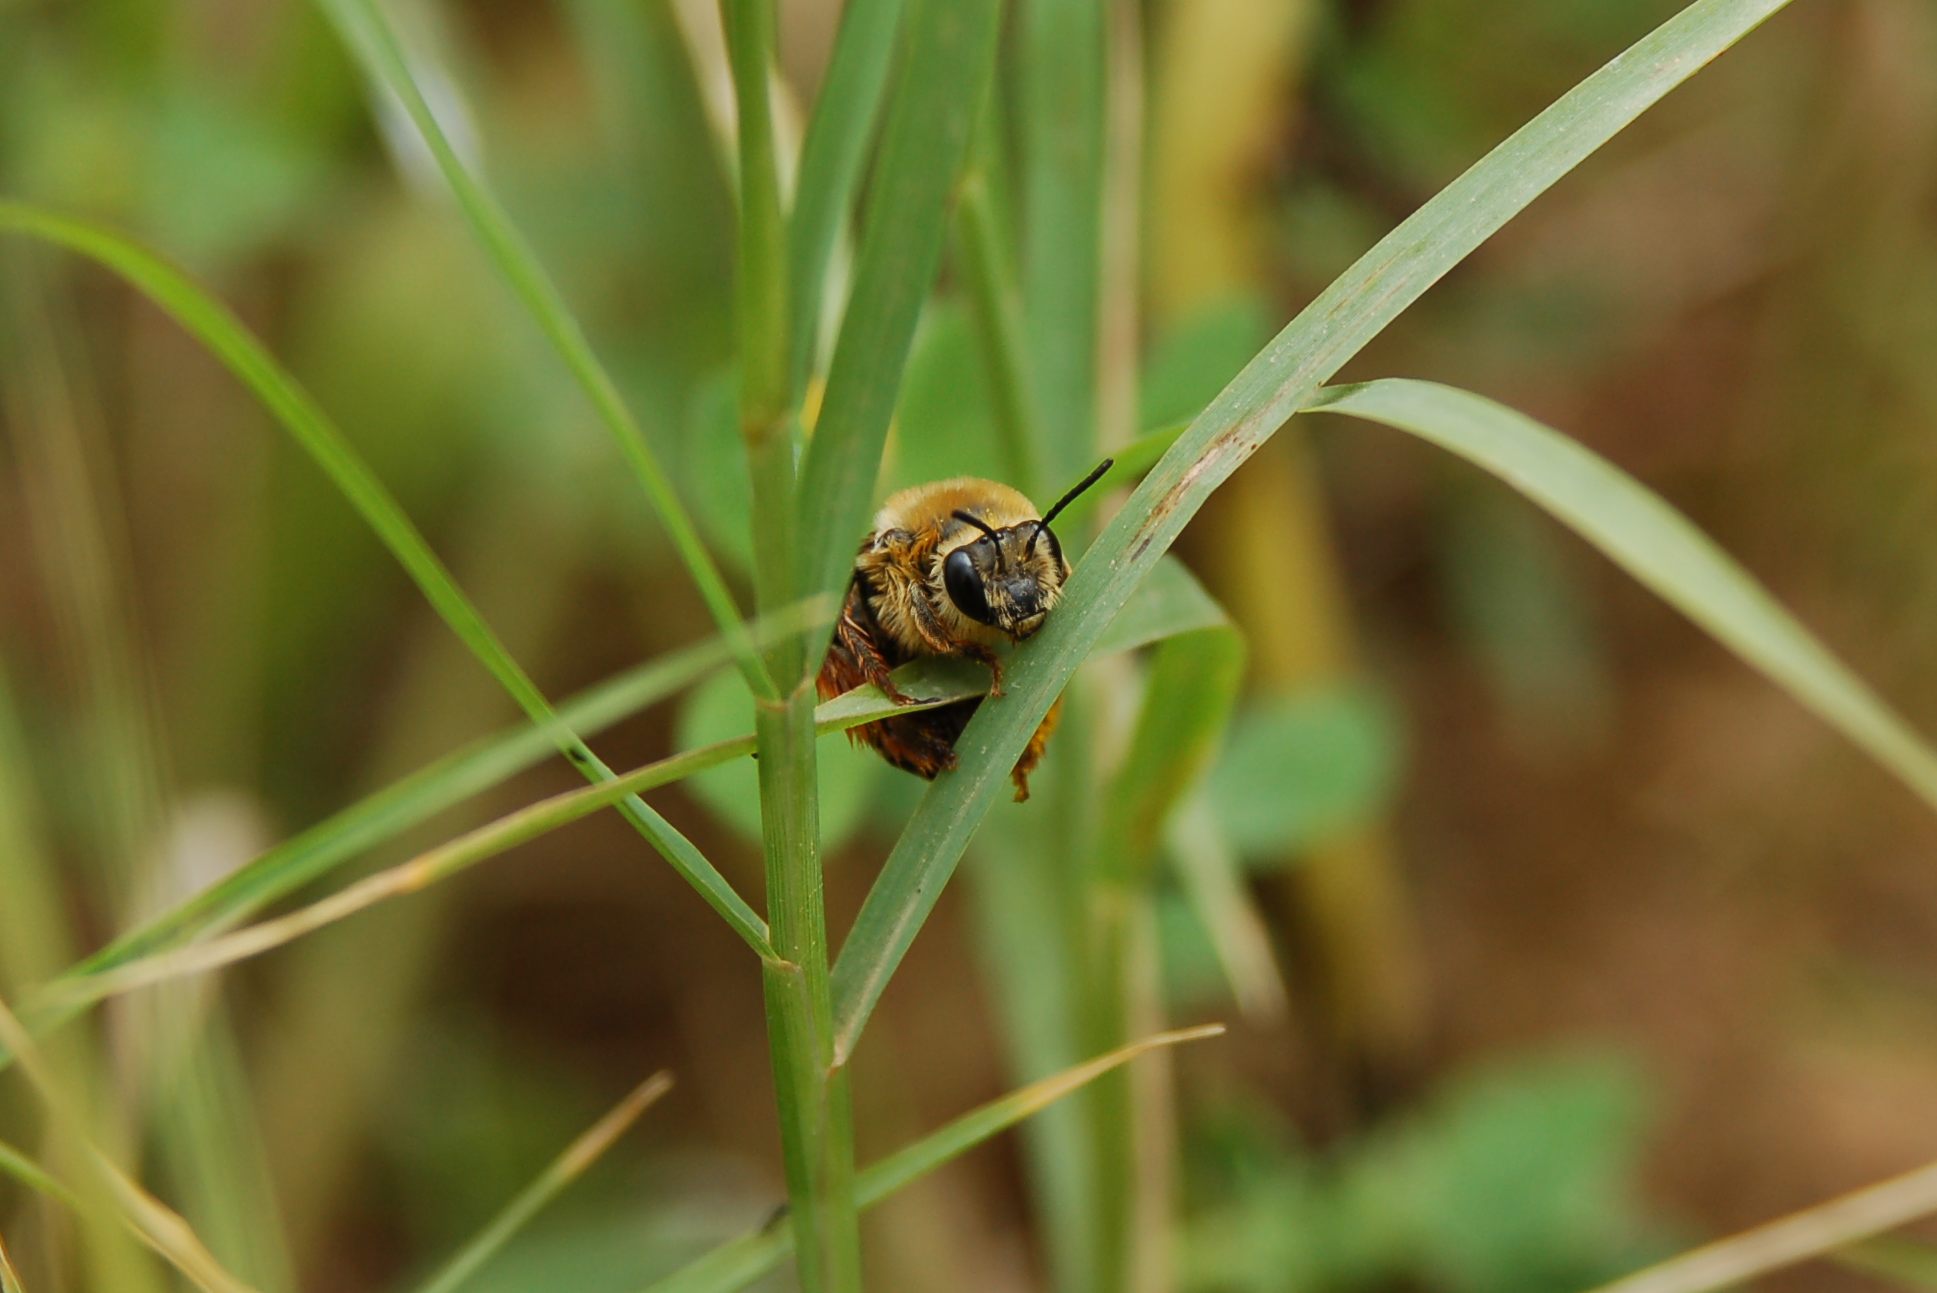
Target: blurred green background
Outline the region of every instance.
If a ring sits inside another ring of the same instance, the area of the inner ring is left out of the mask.
[[[1497,484],[1386,432],[1341,423],[1272,444],[1188,532],[1181,552],[1250,632],[1251,684],[1209,792],[1282,970],[1283,997],[1238,1005],[1181,893],[1160,908],[1169,1011],[1234,1027],[1176,1056],[1179,1290],[1560,1291],[1937,1156],[1937,833],[1915,802],[1784,696]],[[223,975],[219,991],[108,1012],[93,1070],[127,1161],[265,1287],[350,1293],[408,1286],[645,1073],[669,1067],[681,1085],[470,1288],[626,1291],[769,1215],[783,1198],[757,967],[622,823],[598,816],[467,876]],[[0,257],[0,939],[15,988],[375,788],[516,717],[341,499],[218,364],[157,311],[96,271],[14,241]],[[1454,380],[1574,434],[1688,511],[1923,728],[1937,711],[1937,363],[1937,8],[1922,0],[1798,4],[1562,183],[1392,328],[1349,372]],[[312,7],[289,0],[0,0],[0,194],[110,221],[178,262],[235,307],[349,433],[549,694],[562,695],[710,632],[709,622],[567,377],[483,261],[414,140],[365,86]],[[1144,140],[1135,424],[1154,428],[1192,414],[1317,288],[1496,141],[1677,7],[1671,0],[1125,0],[1116,27],[1147,71],[1131,120]],[[733,213],[722,113],[730,95],[713,7],[665,0],[389,4],[441,88],[438,106],[554,273],[724,559],[746,573],[744,465],[731,453]],[[864,1160],[1013,1085],[990,975],[1000,907],[952,892],[915,948],[854,1066]],[[1004,1139],[906,1192],[864,1223],[874,1287],[983,1292],[1048,1286],[1021,1152]],[[889,479],[933,477],[924,444],[989,453],[989,406],[960,292],[947,270],[907,373]],[[830,921],[843,930],[919,786],[831,742],[822,756]],[[760,891],[749,769],[730,767],[653,800],[749,894]],[[620,767],[746,727],[746,700],[727,676],[599,741]],[[44,1204],[0,1179],[0,1230],[33,1289],[82,1287]],[[781,42],[794,120],[821,77],[839,5],[787,0]],[[575,781],[549,765],[382,851],[386,862]],[[0,1137],[31,1145],[36,1123],[24,1086],[0,1077]],[[1817,1267],[1768,1288],[1904,1287]],[[38,907],[21,897],[30,855],[55,882]],[[173,1051],[158,1017],[199,1021]]]

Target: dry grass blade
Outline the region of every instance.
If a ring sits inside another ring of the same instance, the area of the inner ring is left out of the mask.
[[[1601,1287],[1592,1293],[1697,1293],[1734,1286],[1766,1274],[1817,1257],[1937,1212],[1937,1167],[1934,1163],[1697,1249]]]
[[[179,1214],[168,1208],[99,1152],[86,1136],[84,1123],[72,1110],[18,1017],[4,1001],[0,1001],[0,1043],[15,1055],[52,1121],[82,1152],[80,1156],[97,1179],[100,1194],[112,1205],[120,1219],[145,1243],[206,1293],[259,1293],[229,1273]]]
[[[3,1237],[0,1237],[0,1293],[25,1293],[25,1286],[12,1262]]]
[[[523,1191],[419,1289],[417,1293],[453,1293],[502,1249],[511,1238],[566,1187],[585,1173],[637,1120],[643,1112],[672,1089],[673,1080],[669,1072],[661,1071],[646,1080],[575,1140]]]

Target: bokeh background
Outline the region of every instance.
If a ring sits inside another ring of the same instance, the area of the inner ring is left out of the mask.
[[[1166,996],[1175,1019],[1228,1019],[1233,1033],[1176,1057],[1179,1290],[1561,1290],[1937,1157],[1937,828],[1907,794],[1774,688],[1502,487],[1388,431],[1318,421],[1261,454],[1191,529],[1181,552],[1250,631],[1252,682],[1219,782],[1284,979],[1283,1005],[1234,1003],[1181,899],[1165,908]],[[1433,377],[1483,392],[1580,438],[1687,511],[1926,731],[1937,722],[1937,11],[1924,0],[1808,0],[1777,18],[1543,198],[1383,336],[1347,374]],[[462,1239],[626,1087],[664,1066],[680,1087],[473,1287],[624,1290],[768,1216],[783,1197],[756,966],[623,823],[595,817],[443,886],[226,973],[193,1063],[144,1067],[140,1011],[110,1014],[104,1077],[156,1189],[281,1287],[352,1293],[400,1286]],[[26,932],[0,891],[0,936],[82,951],[343,805],[516,716],[339,497],[230,376],[155,309],[97,271],[14,242],[0,254],[0,659],[8,848],[50,864],[67,928]],[[0,5],[0,193],[113,222],[183,265],[237,309],[351,435],[548,693],[559,696],[708,633],[708,621],[570,382],[483,260],[415,145],[373,98],[314,9],[293,0],[8,0]],[[1677,7],[1671,0],[1155,0],[1120,6],[1118,37],[1143,64],[1142,311],[1133,340],[1143,427],[1185,417],[1335,273],[1500,138]],[[654,0],[390,5],[444,83],[443,107],[553,271],[724,555],[745,562],[737,465],[701,450],[731,411],[732,200],[719,130],[727,84],[711,6]],[[855,1064],[864,1160],[1013,1085],[991,983],[989,911],[958,886],[916,945]],[[875,1287],[950,1291],[1046,1288],[1024,1162],[1004,1138],[905,1193],[865,1223]],[[829,747],[830,920],[844,929],[912,798],[912,782]],[[899,423],[983,436],[988,407],[959,293],[946,270],[911,366]],[[654,799],[748,894],[760,890],[742,783],[727,776]],[[729,680],[628,722],[598,743],[621,766],[744,723]],[[796,106],[812,99],[839,6],[783,5],[784,72]],[[575,781],[565,766],[540,768],[371,859],[384,862]],[[47,1219],[23,1189],[0,1180],[0,1229],[20,1259]],[[1812,1267],[1769,1288],[1904,1288],[1845,1265]],[[0,1133],[32,1143],[32,1103],[0,1076]],[[1245,807],[1276,795],[1300,809],[1245,835]]]

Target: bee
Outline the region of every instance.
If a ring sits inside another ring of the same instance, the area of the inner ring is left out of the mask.
[[[824,700],[869,682],[898,704],[919,703],[895,686],[889,671],[921,656],[965,656],[991,669],[990,697],[1001,696],[1002,671],[995,647],[1034,635],[1059,600],[1071,568],[1049,523],[1113,465],[1107,459],[1043,514],[1018,490],[998,482],[965,476],[904,489],[886,499],[858,553],[833,638],[816,683]],[[886,718],[849,730],[850,738],[879,752],[890,764],[929,779],[956,766],[955,744],[983,699],[976,697],[913,713]],[[1018,802],[1028,799],[1028,780],[1060,718],[1061,699],[1056,700],[1011,772]]]

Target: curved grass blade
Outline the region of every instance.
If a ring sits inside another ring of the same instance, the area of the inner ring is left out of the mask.
[[[797,592],[803,595],[839,594],[850,575],[854,549],[865,531],[890,420],[916,323],[935,276],[946,228],[945,210],[966,155],[968,139],[994,69],[1000,0],[915,0],[909,15],[905,58],[876,166],[853,290],[833,356],[822,406],[803,462],[800,486]],[[823,640],[807,653],[817,661]]]
[[[805,389],[816,366],[819,332],[830,262],[857,189],[866,152],[887,83],[904,0],[850,0],[843,8],[835,44],[804,140],[793,212],[789,225],[790,389],[797,395]]]
[[[553,734],[557,746],[590,781],[609,781],[615,774],[575,734],[562,727],[548,700],[512,657],[393,498],[320,408],[229,310],[160,258],[110,230],[16,203],[0,202],[0,230],[26,234],[86,256],[121,276],[179,322],[256,394],[321,468],[400,563],[438,614],[536,725]],[[618,802],[619,811],[757,954],[769,956],[765,925],[698,848],[637,797]]]
[[[650,501],[681,560],[756,692],[773,695],[772,685],[752,649],[739,608],[652,448],[555,284],[494,196],[469,172],[437,120],[414,77],[400,41],[373,0],[317,0],[372,83],[384,87],[401,105],[429,150],[487,256],[518,297],[578,383]]]
[[[63,977],[39,989],[34,1002],[36,1013],[54,1016],[97,1000],[184,975],[204,972],[262,953],[390,899],[411,894],[610,805],[616,798],[658,788],[755,750],[754,736],[748,734],[677,754],[639,767],[612,781],[552,796],[502,817],[294,912],[211,940],[144,956],[81,978]],[[986,694],[989,679],[986,667],[960,659],[926,659],[901,667],[894,675],[901,690],[923,698],[914,706],[898,706],[870,685],[822,703],[815,711],[816,730],[824,735],[897,714],[904,714]],[[1136,648],[1222,622],[1222,612],[1179,564],[1167,561],[1150,582],[1149,592],[1131,605],[1096,648],[1099,655]]]
[[[1224,1025],[1211,1024],[1153,1035],[1016,1090],[969,1113],[860,1172],[857,1182],[857,1201],[865,1209],[1099,1077],[1151,1051],[1223,1034]],[[644,1293],[724,1293],[743,1288],[784,1261],[792,1247],[791,1228],[779,1217],[762,1230],[726,1244],[649,1287]]]
[[[1713,541],[1651,491],[1574,441],[1513,410],[1468,392],[1417,380],[1384,380],[1326,390],[1308,408],[1346,414],[1399,428],[1451,452],[1497,476],[1573,529],[1637,579],[1861,748],[1935,810],[1937,806],[1937,753]]]
[[[64,1021],[95,997],[83,982],[142,956],[181,946],[200,934],[225,929],[423,822],[529,768],[556,751],[556,735],[544,728],[522,725],[454,753],[336,813],[268,851],[166,913],[122,935],[66,971],[48,991],[69,1003],[57,1011],[37,1011],[26,1021],[35,1034]],[[630,669],[558,705],[558,721],[569,729],[589,736],[680,690],[732,659],[730,649],[717,638]],[[818,624],[819,609],[805,603],[794,611],[755,623],[751,629],[756,644]],[[0,1048],[0,1067],[8,1057]]]
[[[1032,732],[1105,626],[1214,490],[1375,335],[1494,232],[1650,106],[1781,8],[1788,0],[1697,0],[1542,112],[1393,230],[1302,311],[1189,426],[1092,546],[1068,583],[1061,607],[1017,656],[1001,704],[982,707],[957,744],[958,769],[926,794],[871,890],[836,965],[837,1060],[848,1057],[867,1019]]]
[[[1937,1164],[1931,1164],[1696,1249],[1600,1287],[1592,1293],[1698,1293],[1742,1286],[1767,1274],[1810,1260],[1937,1212]]]
[[[595,1124],[577,1138],[468,1243],[418,1289],[416,1293],[454,1293],[495,1256],[526,1224],[565,1188],[580,1177],[653,1104],[670,1090],[674,1083],[670,1074],[661,1070],[638,1086]]]

